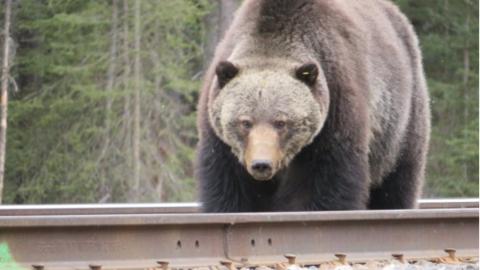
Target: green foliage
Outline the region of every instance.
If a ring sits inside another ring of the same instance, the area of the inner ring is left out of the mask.
[[[6,203],[84,203],[102,200],[112,202],[166,200],[194,200],[194,186],[192,175],[193,150],[196,140],[194,107],[196,102],[194,96],[199,86],[198,80],[191,80],[201,66],[203,27],[200,21],[210,8],[207,1],[141,1],[141,46],[140,59],[142,67],[141,112],[142,199],[129,197],[132,174],[132,134],[133,89],[132,68],[127,75],[125,66],[133,63],[134,1],[117,1],[118,23],[113,30],[112,17],[112,1],[49,1],[23,0],[18,8],[15,26],[15,36],[19,44],[14,72],[22,91],[14,95],[11,100],[8,132],[5,199]],[[112,30],[117,31],[116,69],[114,73],[114,86],[111,92],[105,91],[111,58]],[[111,112],[105,112],[107,100],[111,101]],[[123,35],[123,26],[128,28],[127,36]],[[126,55],[130,63],[122,62]],[[121,49],[125,44],[127,51]],[[124,14],[125,2],[127,10]]]
[[[91,151],[92,143],[99,136],[100,128],[94,123],[99,123],[101,97],[90,94],[101,91],[92,79],[96,73],[101,72],[106,66],[101,60],[107,41],[97,38],[108,31],[108,21],[100,18],[107,18],[107,6],[101,2],[70,1],[59,6],[54,2],[22,1],[18,11],[16,20],[18,48],[15,70],[22,91],[14,95],[10,102],[10,110],[7,151],[5,201],[15,203],[59,202],[65,201],[78,202],[94,202],[96,184],[92,162],[96,153]],[[90,58],[98,63],[89,63]]]
[[[407,0],[396,1],[412,22],[419,36],[424,58],[424,63],[431,97],[432,115],[432,129],[430,151],[427,172],[427,182],[425,186],[425,196],[447,197],[461,197],[465,196],[478,197],[479,163],[478,148],[479,113],[478,94],[479,85],[478,68],[478,33],[479,29],[478,12],[479,8],[478,1],[468,0],[453,1],[449,0],[425,0],[421,1]]]

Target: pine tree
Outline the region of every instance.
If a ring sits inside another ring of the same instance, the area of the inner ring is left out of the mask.
[[[142,1],[141,6],[129,1],[90,1],[78,0],[48,4],[42,1],[24,0],[18,10],[19,24],[15,31],[20,43],[17,73],[23,92],[12,99],[9,135],[12,141],[7,150],[7,201],[15,203],[104,202],[193,200],[195,195],[192,171],[192,162],[196,140],[195,117],[196,92],[199,86],[202,58],[204,27],[202,22],[210,7],[208,1]],[[135,197],[130,195],[137,188]]]
[[[466,196],[478,197],[478,170],[478,132],[479,128],[478,117],[478,24],[478,1],[466,0],[453,1],[449,0],[426,0],[422,1],[406,0],[396,0],[398,4],[411,20],[419,36],[421,45],[431,98],[432,116],[432,131],[425,192],[427,196],[453,196],[457,197]]]

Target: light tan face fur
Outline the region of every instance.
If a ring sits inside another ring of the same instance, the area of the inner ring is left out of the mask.
[[[221,89],[209,108],[210,121],[217,135],[227,144],[231,147],[233,152],[253,177],[258,180],[269,180],[281,169],[287,167],[295,155],[299,153],[301,149],[310,143],[319,132],[325,120],[328,104],[328,99],[322,105],[315,99],[309,87],[304,83],[295,78],[294,70],[283,68],[272,69],[268,68],[257,69],[253,68],[242,68],[240,65],[238,74]],[[252,165],[259,161],[269,161],[272,169],[261,172],[252,169]]]

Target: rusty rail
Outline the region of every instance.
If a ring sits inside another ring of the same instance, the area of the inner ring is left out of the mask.
[[[156,203],[134,204],[69,204],[47,205],[4,205],[0,206],[0,216],[25,215],[79,215],[124,214],[147,214],[170,213],[195,213],[199,212],[200,204],[195,202],[188,202],[186,203]],[[479,208],[479,199],[473,198],[463,198],[459,199],[421,199],[418,203],[420,209],[466,208]]]
[[[156,266],[157,261],[169,262],[170,266],[183,267],[218,265],[220,260],[228,260],[240,264],[269,264],[285,260],[282,254],[291,253],[297,254],[297,261],[305,264],[331,260],[335,252],[347,254],[350,261],[371,259],[388,258],[391,253],[400,253],[407,258],[439,257],[445,248],[456,248],[458,256],[478,256],[478,239],[479,213],[476,207],[383,211],[296,212],[280,213],[205,214],[189,213],[182,207],[182,213],[163,212],[157,213],[151,212],[166,208],[155,206],[151,208],[138,205],[124,208],[89,209],[95,214],[88,214],[88,208],[73,208],[77,213],[68,215],[63,209],[58,215],[40,208],[38,216],[33,210],[22,209],[24,216],[15,211],[5,216],[7,207],[0,208],[0,245],[8,246],[8,251],[15,264],[32,269],[32,265],[42,266],[46,269],[89,269],[89,265],[99,266],[103,269],[143,269]]]

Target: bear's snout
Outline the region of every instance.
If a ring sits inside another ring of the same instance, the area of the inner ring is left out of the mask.
[[[254,173],[255,174],[259,176],[265,175],[266,176],[270,176],[272,171],[272,162],[269,160],[253,160],[252,162],[251,169]]]
[[[257,180],[263,181],[271,179],[278,170],[278,166],[282,158],[281,152],[279,148],[278,135],[274,129],[266,125],[260,125],[253,128],[250,132],[248,138],[247,147],[245,151],[244,164],[249,173]]]

